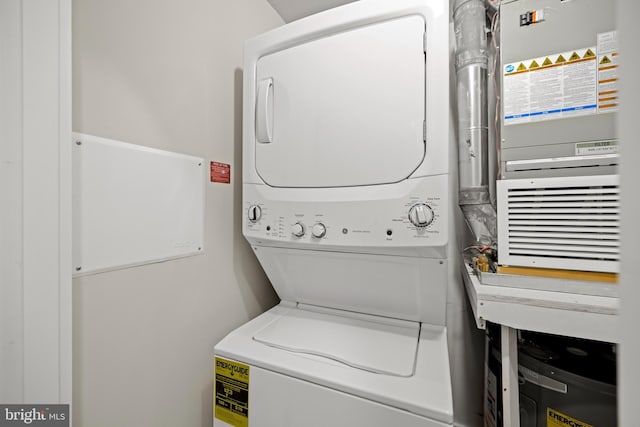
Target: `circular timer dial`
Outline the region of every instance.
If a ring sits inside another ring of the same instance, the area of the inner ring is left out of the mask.
[[[291,227],[291,231],[294,236],[298,237],[302,237],[305,233],[305,229],[303,225],[301,223],[297,222]]]
[[[325,236],[326,234],[326,227],[321,223],[317,223],[313,225],[312,230],[312,235],[317,238],[321,238]]]
[[[433,211],[429,205],[423,203],[419,203],[412,206],[409,211],[409,219],[414,226],[419,227],[425,227],[431,224],[434,219],[434,215]]]
[[[260,206],[256,205],[251,205],[248,210],[248,218],[250,222],[255,223],[260,219],[262,214]]]

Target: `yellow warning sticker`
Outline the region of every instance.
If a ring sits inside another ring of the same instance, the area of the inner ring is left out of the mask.
[[[612,62],[610,58],[609,60],[609,57],[605,55],[600,62],[600,64],[608,64]]]
[[[580,421],[562,413],[551,408],[547,407],[547,427],[593,427],[593,426],[584,422]]]
[[[505,125],[511,125],[595,114],[598,112],[598,93],[614,89],[597,85],[604,70],[611,68],[615,64],[610,64],[598,66],[598,62],[602,57],[594,45],[568,51],[549,53],[543,56],[524,58],[504,65],[503,121]],[[609,55],[613,63],[616,59]]]
[[[231,360],[215,357],[215,364],[214,408],[214,416],[220,420],[235,427],[248,427],[249,391],[249,386],[250,366]]]

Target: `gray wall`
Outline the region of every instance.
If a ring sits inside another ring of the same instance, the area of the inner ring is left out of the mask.
[[[278,300],[241,233],[241,76],[243,40],[282,24],[282,20],[265,0],[73,0],[73,131],[189,154],[232,164],[232,184],[206,184],[205,254],[172,261],[74,279],[74,386],[73,405],[74,425],[79,427],[210,426],[212,421],[212,357],[214,344],[232,329],[274,305]]]
[[[640,52],[637,47],[637,41],[640,37],[640,28],[635,18],[640,12],[640,3],[622,0],[618,2],[618,27],[621,39],[621,69],[620,80],[621,108],[619,116],[619,135],[621,142],[621,181],[622,199],[621,222],[622,257],[621,268],[621,338],[618,369],[619,401],[619,425],[625,427],[638,426],[638,385],[640,381],[640,335],[637,330],[640,323],[640,286],[638,286],[638,243],[640,239],[640,227],[637,222],[640,215],[640,194],[638,190],[640,179],[640,169],[637,164],[640,157],[640,146],[638,142],[638,114],[640,110],[640,83],[637,72],[640,62]]]

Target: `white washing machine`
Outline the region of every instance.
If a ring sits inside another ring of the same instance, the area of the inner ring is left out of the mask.
[[[483,337],[473,344],[469,335],[473,328],[465,302],[457,266],[455,159],[451,152],[449,64],[449,5],[447,0],[363,0],[285,25],[245,43],[243,121],[243,232],[281,299],[282,303],[229,334],[215,348],[214,426],[289,427],[343,426],[348,427],[481,425]]]

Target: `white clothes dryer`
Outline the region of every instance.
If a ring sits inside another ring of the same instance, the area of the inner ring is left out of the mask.
[[[348,427],[481,425],[483,338],[473,342],[467,338],[469,320],[457,264],[458,224],[455,144],[451,144],[449,13],[448,0],[362,0],[291,23],[248,41],[245,45],[243,111],[243,232],[281,299],[282,303],[229,334],[215,348],[214,426],[289,427],[343,426]]]

